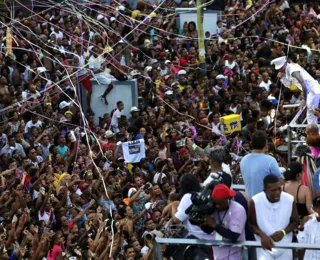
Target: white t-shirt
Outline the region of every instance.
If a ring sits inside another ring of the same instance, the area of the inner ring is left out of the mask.
[[[298,88],[302,91],[302,87],[300,84],[292,75],[295,72],[300,72],[300,74],[306,86],[307,90],[307,92],[311,92],[314,94],[320,94],[320,86],[318,82],[303,68],[299,65],[294,63],[288,63],[286,69],[285,81],[287,81],[295,83]],[[290,84],[289,86],[285,85],[290,88]]]
[[[121,112],[118,108],[113,114],[111,122],[111,125],[113,128],[114,133],[118,133],[119,132],[118,127],[118,118],[122,117],[120,116],[125,114],[123,114],[123,109]]]
[[[91,69],[100,69],[102,66],[103,62],[103,58],[100,56],[96,57],[96,59],[93,55],[91,56],[90,57],[88,61],[89,67]]]
[[[88,70],[84,68],[82,68],[85,64],[85,59],[82,55],[79,57],[79,61],[78,65],[79,69],[77,73],[76,71],[76,76],[79,77],[87,74]]]
[[[222,163],[222,171],[223,171],[231,176],[232,176],[232,175],[229,165],[228,165],[224,163]],[[212,178],[211,174],[215,174],[216,173],[211,173],[203,183],[201,186],[205,187],[206,186],[212,182],[213,180],[213,176]]]
[[[28,121],[25,127],[25,130],[24,130],[26,134],[28,133],[28,129],[34,126],[37,127],[37,128],[42,126],[42,122],[39,120],[34,124],[32,121],[31,119],[29,122]]]
[[[159,179],[161,173],[159,172],[157,172],[154,176],[153,181],[154,183],[158,183],[158,179]],[[161,181],[165,178],[167,178],[167,177],[163,172],[162,177],[160,182],[163,182]]]
[[[265,88],[268,92],[270,90],[270,86],[272,83],[269,79],[267,83],[263,81],[259,84],[259,87]]]
[[[53,33],[54,34],[56,35],[56,39],[63,39],[63,34],[60,30],[57,34],[54,30],[52,33],[51,31],[50,37]]]
[[[185,227],[189,232],[188,235],[193,235],[199,238],[199,239],[214,240],[214,236],[212,234],[208,234],[203,231],[202,230],[199,226],[193,225],[192,225],[189,220],[189,216],[186,214],[186,210],[192,205],[191,197],[191,193],[186,193],[182,198],[179,204],[175,217],[181,221]]]
[[[0,149],[1,149],[5,146],[6,146],[8,142],[7,135],[3,133],[0,135]]]

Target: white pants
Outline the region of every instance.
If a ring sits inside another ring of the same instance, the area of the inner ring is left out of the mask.
[[[99,72],[101,73],[94,74],[93,78],[100,84],[104,85],[108,85],[107,86],[111,83],[116,80],[113,76],[105,72]]]
[[[318,124],[318,119],[312,112],[314,109],[319,107],[320,95],[320,94],[316,94],[311,92],[309,92],[307,96],[306,104],[307,106],[307,116],[306,114],[307,119],[307,123],[310,124]]]
[[[273,249],[274,252],[269,251],[262,248],[258,248],[256,249],[257,255],[257,260],[292,260],[293,256],[292,251],[292,249]]]

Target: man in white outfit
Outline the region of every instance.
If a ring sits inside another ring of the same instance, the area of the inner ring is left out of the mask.
[[[257,248],[257,260],[292,260],[292,250],[290,249],[272,248],[274,242],[278,242],[291,243],[293,235],[292,231],[298,227],[298,214],[296,204],[292,195],[282,191],[281,185],[278,177],[270,174],[264,178],[264,191],[253,196],[249,206],[249,221],[257,241],[261,241],[262,248]]]
[[[292,63],[288,62],[285,56],[277,58],[271,61],[271,65],[275,65],[275,70],[279,70],[278,76],[280,80],[284,86],[289,87],[294,83],[302,92],[304,102],[307,106],[307,120],[308,124],[318,124],[318,119],[313,113],[314,110],[319,107],[320,95],[320,85],[306,70],[296,63]]]

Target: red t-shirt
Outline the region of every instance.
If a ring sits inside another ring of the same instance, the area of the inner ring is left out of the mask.
[[[103,152],[106,152],[108,150],[113,150],[114,146],[116,145],[113,143],[107,142],[109,143],[104,144],[102,148]]]
[[[180,58],[180,65],[184,67],[184,66],[188,66],[189,64],[189,62],[191,58],[189,55],[185,58],[183,57]]]
[[[54,244],[52,251],[49,250],[47,257],[47,260],[56,260],[58,256],[62,253],[62,250],[61,246]]]

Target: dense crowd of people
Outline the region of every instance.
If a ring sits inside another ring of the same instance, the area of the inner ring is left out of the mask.
[[[293,149],[298,157],[288,164],[287,125],[301,108],[286,108],[287,104],[299,104],[305,94],[294,83],[284,87],[271,61],[282,56],[298,64],[320,83],[320,6],[318,1],[309,1],[305,4],[288,0],[267,1],[227,0],[225,9],[218,18],[216,34],[205,33],[205,71],[200,68],[198,29],[194,21],[186,22],[181,29],[176,22],[175,7],[195,7],[194,1],[163,1],[158,4],[141,1],[134,8],[125,0],[109,4],[98,1],[66,1],[61,5],[48,2],[43,7],[22,5],[22,9],[2,9],[0,19],[0,202],[0,259],[58,259],[153,259],[153,238],[170,236],[170,225],[182,223],[192,236],[205,239],[237,241],[260,240],[263,248],[257,250],[252,259],[292,259],[292,250],[272,249],[273,243],[280,241],[319,244],[320,182],[319,173],[320,139],[317,125],[309,125],[306,130],[298,131],[291,134],[306,143]],[[219,176],[220,183],[213,188],[212,195],[216,210],[199,225],[192,224],[186,211],[192,204],[191,193],[198,193]],[[117,99],[113,104],[108,95],[117,87],[115,81],[136,80],[138,89],[138,103],[130,109],[130,115],[123,112],[127,104]],[[241,259],[241,249],[214,247],[208,254],[215,259]],[[236,115],[241,125],[237,131],[227,131],[222,117]],[[101,102],[101,107],[113,107],[98,119],[90,104],[94,102]],[[309,250],[297,252],[300,259],[320,259],[320,252]],[[97,100],[91,99],[94,81],[96,87],[105,88],[104,94]],[[85,89],[87,111],[82,111],[80,88]],[[134,154],[139,154],[139,160],[129,161],[127,154],[128,149]],[[245,184],[245,191],[232,191],[233,184]],[[134,151],[124,144],[129,142],[142,144]],[[316,106],[312,113],[320,118],[320,111]],[[302,122],[305,116],[304,111],[297,122]]]

